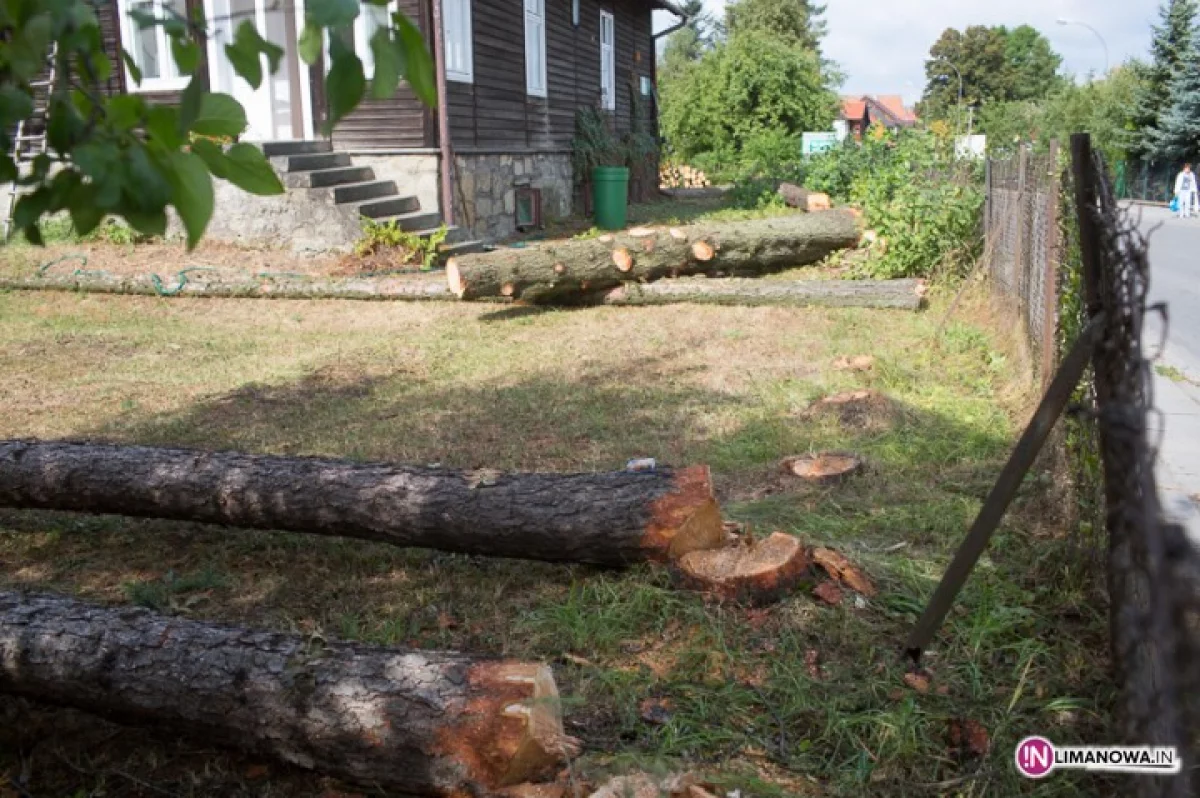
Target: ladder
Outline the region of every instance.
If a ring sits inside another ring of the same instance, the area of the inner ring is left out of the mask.
[[[11,154],[19,176],[24,163],[32,162],[35,157],[47,151],[47,117],[49,97],[56,78],[57,46],[55,41],[48,54],[48,62],[44,76],[29,83],[33,94],[34,107],[30,116],[17,122]],[[9,187],[5,197],[6,209],[3,220],[2,240],[7,242],[13,231],[13,216],[19,196],[29,191],[15,182]]]

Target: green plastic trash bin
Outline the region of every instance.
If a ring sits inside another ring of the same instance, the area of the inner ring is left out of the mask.
[[[594,220],[599,228],[607,230],[623,229],[626,225],[629,172],[628,167],[597,167],[592,171]]]

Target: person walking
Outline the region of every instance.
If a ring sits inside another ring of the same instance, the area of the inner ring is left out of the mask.
[[[1192,169],[1191,163],[1184,165],[1183,169],[1177,177],[1175,185],[1175,193],[1179,203],[1179,218],[1190,218],[1197,201],[1197,178]]]

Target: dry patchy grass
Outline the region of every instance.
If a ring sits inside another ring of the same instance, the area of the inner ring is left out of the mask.
[[[1061,742],[1102,740],[1108,697],[1101,662],[1104,610],[1090,584],[1060,552],[1052,520],[1037,515],[1037,483],[999,534],[928,659],[935,688],[923,695],[906,687],[899,647],[1004,459],[1029,396],[1004,347],[976,327],[953,321],[938,345],[931,338],[939,317],[879,311],[693,307],[535,311],[449,304],[215,300],[0,293],[0,437],[64,437],[529,470],[611,470],[640,455],[675,464],[709,462],[728,515],[766,532],[776,528],[841,550],[866,568],[881,589],[877,599],[828,608],[803,591],[767,611],[704,603],[649,567],[625,573],[477,558],[288,534],[230,530],[184,523],[33,512],[0,512],[0,584],[77,594],[96,601],[142,603],[168,612],[394,644],[543,659],[552,662],[567,701],[567,729],[586,743],[575,771],[584,776],[635,765],[697,767],[746,795],[985,795],[1030,792],[1009,766],[1014,741],[1036,731]],[[28,771],[33,794],[317,796],[328,786],[318,777],[210,748],[10,703],[0,711],[0,774]],[[871,465],[867,474],[838,488],[803,488],[777,476],[783,456],[833,448],[859,451]],[[888,397],[886,411],[862,424],[807,410],[821,396],[860,388]],[[948,728],[962,718],[986,727],[993,746],[984,757],[949,750]],[[1057,773],[1038,790],[1063,795],[1105,791],[1094,778]],[[877,359],[869,372],[838,371],[835,359],[867,352]],[[671,710],[647,723],[638,708],[649,697]]]

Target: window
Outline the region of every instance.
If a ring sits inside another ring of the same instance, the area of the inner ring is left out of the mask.
[[[443,0],[443,16],[445,67],[447,79],[463,82],[473,82],[473,59],[471,13],[471,0]]]
[[[371,40],[378,29],[390,27],[391,21],[391,15],[397,11],[397,4],[394,0],[385,6],[363,3],[360,7],[360,13],[354,23],[354,40],[353,49],[362,62],[365,76],[369,81],[373,76],[374,70],[374,54],[371,48]]]
[[[524,0],[524,5],[527,93],[532,96],[547,97],[545,25],[545,9],[544,0]]]
[[[189,83],[189,77],[180,73],[171,54],[169,38],[160,25],[139,29],[138,25],[130,16],[131,11],[151,14],[160,19],[176,14],[186,19],[185,0],[119,0],[118,7],[121,22],[123,46],[141,73],[142,82],[139,87],[127,70],[127,81],[130,91],[154,91],[183,89]]]
[[[615,110],[616,106],[615,55],[615,35],[614,18],[612,12],[600,11],[601,95],[601,106],[603,110]]]

